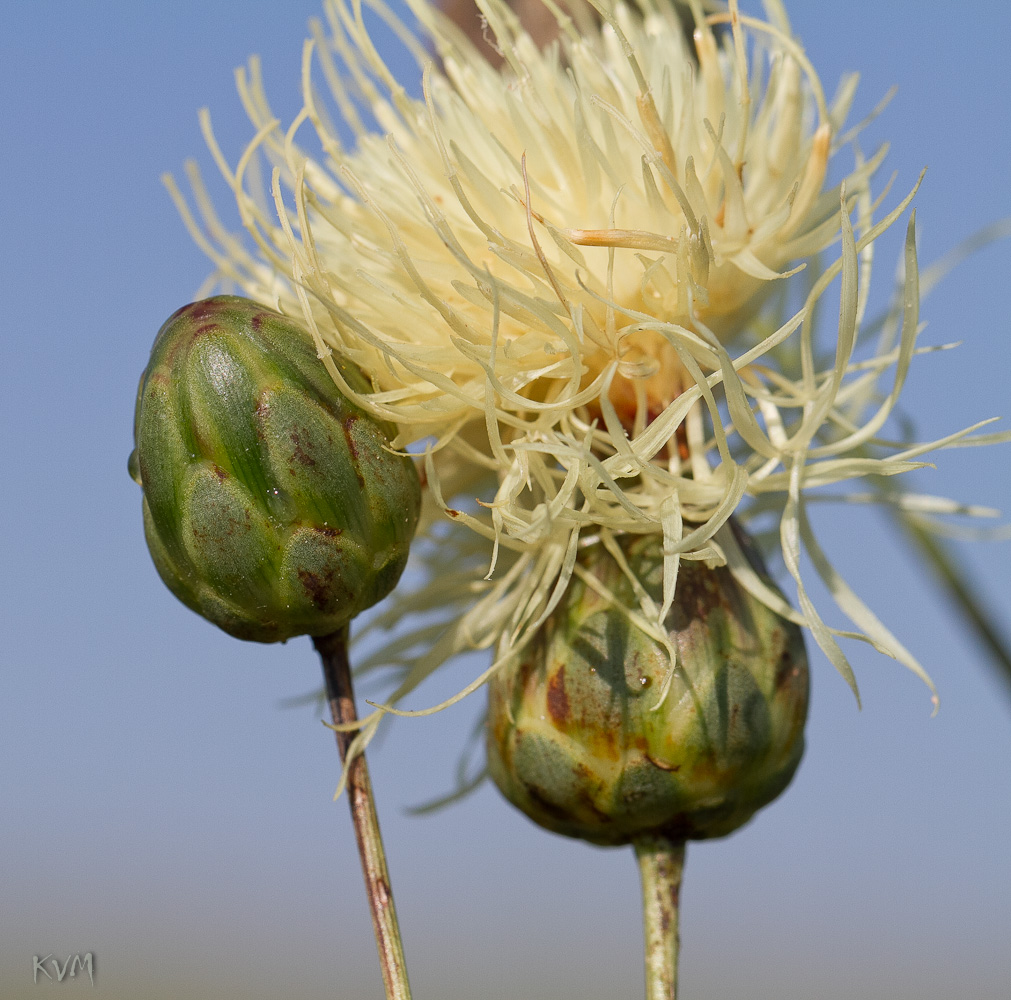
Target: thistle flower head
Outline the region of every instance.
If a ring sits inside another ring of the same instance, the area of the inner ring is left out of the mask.
[[[439,586],[402,595],[389,615],[452,605],[446,634],[404,672],[400,698],[449,655],[474,647],[496,649],[494,669],[529,641],[559,601],[582,546],[623,532],[663,536],[663,597],[658,605],[640,586],[629,616],[661,643],[683,559],[728,566],[743,587],[778,613],[807,626],[842,674],[853,678],[836,636],[863,638],[925,677],[917,662],[840,579],[815,541],[804,509],[809,490],[917,469],[926,450],[960,442],[968,431],[929,445],[881,440],[917,348],[919,291],[912,218],[908,224],[901,285],[872,350],[859,355],[874,241],[906,211],[912,192],[882,215],[871,184],[885,150],[867,159],[843,132],[856,78],[844,79],[830,105],[777,0],[768,0],[766,21],[730,9],[707,15],[695,1],[692,39],[666,0],[592,0],[597,18],[574,6],[554,8],[559,37],[541,51],[501,0],[477,0],[502,63],[491,66],[456,27],[422,0],[407,0],[419,33],[377,0],[326,0],[326,26],[314,22],[302,63],[303,109],[287,129],[270,112],[255,62],[236,78],[256,135],[234,169],[218,148],[205,113],[205,137],[236,199],[248,239],[227,232],[212,211],[194,167],[190,174],[203,225],[170,180],[170,190],[223,282],[305,323],[333,380],[357,404],[398,429],[394,447],[414,450],[425,471],[427,513],[421,530],[434,539]],[[728,528],[728,518],[771,511],[779,517],[781,553],[798,590],[796,612],[751,571]],[[857,630],[843,633],[824,625],[800,578],[802,548]],[[367,18],[385,22],[417,64],[417,76],[386,64],[369,33]],[[847,499],[875,499],[932,513],[967,510],[949,502],[878,488]],[[334,352],[367,373],[375,391],[364,395],[343,380]],[[829,159],[846,144],[851,168],[839,185],[826,185]],[[816,332],[813,313],[831,285],[833,322]],[[268,191],[258,184],[260,159],[273,167]]]

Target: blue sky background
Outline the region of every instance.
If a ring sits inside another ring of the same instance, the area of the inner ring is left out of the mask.
[[[307,639],[272,648],[233,641],[180,606],[158,581],[142,540],[139,491],[126,474],[135,387],[159,324],[194,294],[208,271],[157,179],[195,155],[210,176],[195,111],[208,104],[226,152],[234,156],[251,134],[232,86],[232,69],[258,51],[275,111],[287,122],[298,109],[299,54],[313,0],[5,4],[0,39],[0,230],[4,235],[0,328],[3,512],[0,870],[0,993],[10,998],[83,988],[80,983],[31,986],[32,954],[96,954],[96,997],[381,997],[381,988],[346,807],[330,799],[339,768],[332,738],[308,709],[280,710],[279,701],[318,686],[318,665]],[[863,712],[822,655],[812,653],[814,691],[806,758],[788,794],[729,840],[690,847],[683,899],[683,998],[1003,998],[1011,975],[1011,852],[1011,698],[884,521],[869,509],[818,511],[826,545],[846,577],[928,666],[942,694],[942,713],[932,720],[926,690],[900,667],[866,649],[850,649],[864,697]],[[403,809],[449,789],[457,752],[481,707],[480,694],[447,714],[395,724],[370,756],[417,998],[586,998],[642,995],[638,890],[631,852],[596,850],[540,832],[486,788],[456,808],[419,819]],[[917,206],[922,261],[929,262],[990,221],[1011,215],[1011,107],[1004,56],[1011,15],[1000,6],[852,2],[792,4],[793,23],[830,92],[844,70],[863,73],[854,117],[867,113],[894,82],[901,89],[864,144],[893,143],[882,177],[898,172],[892,203],[929,166]],[[904,398],[927,438],[993,415],[1010,416],[1011,322],[1007,314],[1011,243],[986,248],[952,274],[924,304],[925,343],[964,340],[962,348],[917,362]],[[938,470],[920,474],[924,490],[1011,509],[1011,447],[943,452]],[[1011,629],[1011,549],[990,543],[962,549],[1005,629]],[[453,691],[480,667],[472,660],[421,691],[426,705]],[[876,282],[886,289],[900,248],[900,230],[880,249]]]

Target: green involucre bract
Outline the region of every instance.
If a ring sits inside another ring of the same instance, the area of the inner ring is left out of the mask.
[[[164,582],[183,603],[235,637],[265,642],[332,633],[391,591],[403,571],[419,514],[420,486],[412,460],[388,450],[392,429],[367,415],[338,391],[302,330],[280,314],[242,298],[222,295],[180,308],[160,329],[138,391],[131,473],[143,489],[145,534],[155,564]],[[353,365],[339,362],[344,379],[364,394],[371,385]]]
[[[542,827],[601,844],[622,844],[648,833],[693,840],[729,834],[782,792],[792,778],[802,754],[809,685],[807,661],[800,628],[774,613],[740,586],[726,567],[712,569],[699,561],[681,564],[675,600],[663,623],[678,666],[671,674],[669,649],[630,619],[627,608],[638,604],[630,581],[617,560],[622,558],[650,598],[660,604],[664,556],[660,538],[621,536],[612,546],[594,545],[585,552],[561,603],[529,647],[489,682],[488,760],[491,775],[506,797]],[[744,535],[737,529],[754,569],[770,582]]]

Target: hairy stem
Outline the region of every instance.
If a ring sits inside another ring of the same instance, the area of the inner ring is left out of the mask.
[[[644,923],[646,992],[646,1000],[676,1000],[679,941],[679,898],[686,844],[656,834],[637,838],[634,845],[641,876]]]
[[[411,1000],[406,965],[374,799],[364,756],[360,755],[350,765],[347,783],[347,794],[370,908],[387,1000]],[[346,627],[327,636],[312,638],[321,658],[328,699],[334,723],[344,724],[356,721],[357,717],[347,648],[348,632]],[[342,764],[355,733],[335,732]]]

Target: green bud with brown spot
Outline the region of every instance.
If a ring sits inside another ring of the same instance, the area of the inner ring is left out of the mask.
[[[711,569],[700,562],[681,560],[673,605],[663,624],[678,658],[672,677],[668,650],[631,622],[625,609],[640,607],[631,582],[602,544],[595,544],[580,555],[581,566],[622,604],[622,608],[574,575],[560,603],[529,646],[490,681],[487,748],[490,773],[502,793],[531,819],[550,830],[604,845],[625,844],[643,835],[659,834],[676,841],[729,835],[785,789],[801,759],[810,684],[801,630],[748,594],[725,567]],[[663,552],[658,536],[625,536],[617,540],[630,569],[658,607],[662,606]],[[733,526],[752,566],[770,588],[775,589],[746,534]]]
[[[160,329],[138,391],[130,474],[142,486],[145,533],[152,558],[163,581],[184,604],[235,637],[263,642],[282,641],[301,634],[319,636],[334,632],[393,590],[404,568],[420,510],[420,485],[413,461],[388,451],[394,428],[373,419],[338,390],[304,331],[281,314],[242,298],[221,295],[178,309]],[[352,363],[334,358],[344,379],[357,393],[368,394],[372,387]]]

